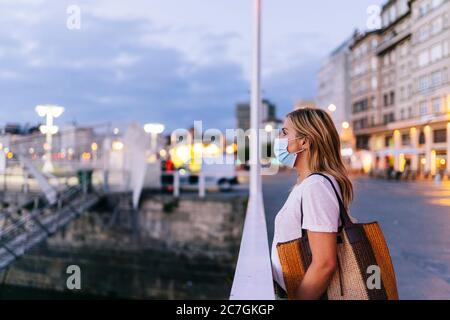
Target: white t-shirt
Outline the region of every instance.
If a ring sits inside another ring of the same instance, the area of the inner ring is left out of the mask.
[[[303,229],[318,232],[336,232],[340,224],[339,213],[339,205],[334,191],[329,181],[321,175],[312,175],[294,187],[284,205],[278,213],[275,219],[274,236],[271,252],[272,263],[273,279],[286,291],[280,262],[278,256],[276,245],[280,242],[286,242],[301,237],[301,210],[300,201],[302,201],[303,211]],[[342,199],[338,183],[333,176],[327,174],[331,179],[337,191]]]

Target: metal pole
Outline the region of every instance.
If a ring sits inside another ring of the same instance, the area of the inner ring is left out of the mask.
[[[260,118],[261,96],[260,80],[261,74],[260,75],[261,43],[261,0],[254,0],[254,12],[253,51],[251,93],[251,128],[252,136],[250,140],[250,158],[251,162],[250,183],[250,197],[254,212],[259,212],[259,199],[261,192],[260,158],[260,143],[259,134]]]

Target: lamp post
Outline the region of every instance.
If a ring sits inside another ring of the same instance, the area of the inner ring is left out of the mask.
[[[259,212],[259,197],[261,197],[262,185],[261,178],[260,157],[260,145],[259,132],[260,120],[261,98],[261,12],[262,0],[254,0],[254,10],[253,48],[251,92],[251,128],[254,134],[253,139],[250,140],[250,155],[251,159],[250,178],[250,199],[254,212]]]
[[[43,168],[43,172],[52,172],[53,168],[51,156],[52,146],[52,136],[58,132],[58,127],[53,124],[53,120],[59,117],[64,112],[64,108],[60,106],[54,105],[38,105],[35,109],[40,117],[45,117],[46,121],[46,125],[41,125],[39,129],[40,129],[41,133],[46,135],[46,144],[44,145],[45,153],[45,160]]]
[[[160,134],[165,130],[165,126],[163,124],[159,123],[148,123],[144,125],[144,130],[145,132],[150,134],[151,136],[151,147],[152,155],[156,157],[157,147],[157,138],[158,134]]]

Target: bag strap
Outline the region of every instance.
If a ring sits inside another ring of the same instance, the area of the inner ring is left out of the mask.
[[[334,185],[334,184],[330,178],[326,175],[322,173],[313,173],[308,176],[307,178],[313,175],[319,175],[327,179],[330,183],[334,191],[338,201],[339,207],[339,214],[342,224],[343,227],[348,227],[354,224],[351,220],[345,207]],[[303,231],[303,214],[302,199],[301,202],[301,236],[303,237],[304,232]]]

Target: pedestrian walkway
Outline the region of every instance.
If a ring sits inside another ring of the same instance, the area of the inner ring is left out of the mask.
[[[349,211],[360,221],[379,221],[388,242],[397,276],[400,299],[448,299],[450,295],[450,182],[446,181],[439,183],[432,181],[398,182],[359,176],[353,178],[355,190],[355,199]],[[266,216],[270,243],[273,237],[273,223],[276,214],[286,199],[290,189],[295,182],[295,173],[280,173],[279,175],[265,177],[263,181],[264,200],[266,209]]]

